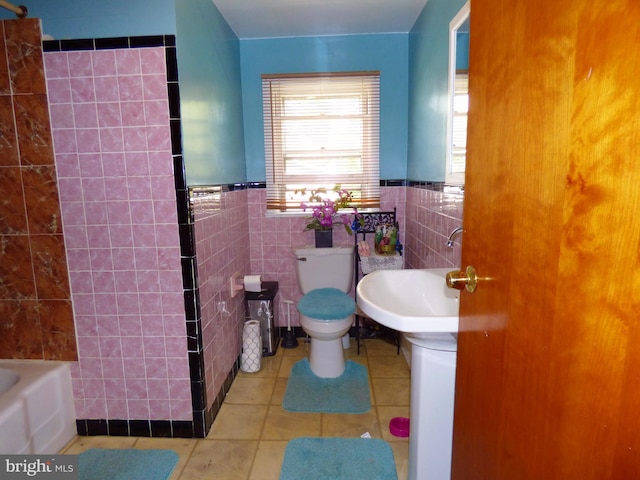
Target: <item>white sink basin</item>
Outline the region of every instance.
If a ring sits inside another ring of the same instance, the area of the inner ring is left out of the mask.
[[[459,291],[446,288],[445,276],[452,268],[432,269],[379,270],[365,276],[357,285],[357,302],[361,311],[379,323],[388,327],[402,332],[415,334],[435,332],[448,332],[453,333],[458,331],[459,307]]]

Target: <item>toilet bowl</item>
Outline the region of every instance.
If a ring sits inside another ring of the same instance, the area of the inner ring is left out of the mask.
[[[311,339],[309,359],[310,368],[316,376],[324,378],[335,378],[343,374],[346,365],[341,338],[350,330],[356,308],[355,301],[346,293],[350,291],[353,277],[353,247],[318,248],[310,247],[301,247],[294,250],[297,260],[296,272],[300,289],[304,295],[296,305],[300,314],[300,325]]]
[[[311,339],[309,364],[312,371],[316,376],[324,378],[333,378],[341,376],[346,366],[342,342],[342,338],[349,330],[353,322],[353,314],[356,308],[353,299],[340,290],[331,288],[313,290],[304,296],[297,305],[300,313],[300,325]]]

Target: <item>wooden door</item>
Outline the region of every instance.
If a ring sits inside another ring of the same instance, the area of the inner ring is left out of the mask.
[[[462,266],[473,265],[482,279],[474,294],[462,293],[456,392],[452,479],[459,480],[640,479],[640,183],[640,2],[636,0],[473,0],[471,13],[470,102]]]

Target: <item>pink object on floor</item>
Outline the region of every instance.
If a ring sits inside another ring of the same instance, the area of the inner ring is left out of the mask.
[[[410,419],[403,417],[395,417],[390,420],[389,427],[391,434],[397,437],[408,437],[410,430]]]

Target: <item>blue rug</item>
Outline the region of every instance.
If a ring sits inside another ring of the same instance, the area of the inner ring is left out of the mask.
[[[351,361],[347,361],[345,371],[339,378],[319,378],[311,370],[308,359],[306,358],[295,363],[291,370],[282,404],[283,409],[291,412],[360,414],[369,411],[371,407],[368,371],[366,367]]]
[[[80,454],[78,458],[78,480],[167,480],[172,473],[178,461],[178,454],[172,450],[148,450],[126,449],[90,449]]]
[[[282,468],[279,479],[282,480],[397,480],[396,468],[393,453],[388,443],[379,439],[347,438],[318,438],[305,437],[292,440],[287,444]]]

